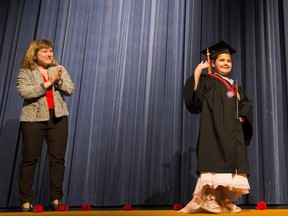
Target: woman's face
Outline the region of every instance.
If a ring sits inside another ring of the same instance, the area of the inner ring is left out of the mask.
[[[38,51],[36,55],[36,62],[38,66],[42,66],[42,67],[46,68],[52,63],[54,55],[53,50],[52,48],[46,47],[48,48],[43,48]]]
[[[216,60],[212,62],[212,66],[214,67],[216,72],[221,75],[224,76],[226,76],[231,72],[232,68],[232,60],[230,54],[224,53],[218,55]]]

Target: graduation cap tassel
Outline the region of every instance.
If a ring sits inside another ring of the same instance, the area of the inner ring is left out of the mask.
[[[207,49],[206,56],[207,56],[208,70],[208,74],[211,74],[212,73],[210,61],[210,53],[208,47]]]

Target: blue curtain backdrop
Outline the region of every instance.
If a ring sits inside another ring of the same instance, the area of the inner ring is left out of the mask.
[[[284,0],[87,0],[0,0],[0,181],[0,207],[5,208],[18,206],[18,168],[21,156],[21,134],[19,128],[19,117],[22,104],[22,100],[16,91],[16,80],[21,61],[30,41],[37,38],[44,38],[52,41],[55,45],[56,59],[67,68],[76,87],[74,95],[68,98],[70,131],[67,152],[64,202],[71,206],[81,206],[84,202],[96,206],[117,206],[129,203],[136,205],[171,205],[177,202],[185,204],[191,199],[197,177],[195,173],[195,150],[200,117],[189,114],[183,103],[182,92],[185,81],[192,73],[196,65],[206,57],[201,55],[200,51],[213,43],[224,40],[238,51],[234,56],[232,78],[238,78],[253,102],[255,119],[253,140],[248,148],[251,171],[251,193],[237,201],[241,204],[254,204],[261,200],[271,204],[288,204],[288,190],[287,186],[288,170],[287,146],[288,140],[287,110],[288,82],[287,70],[288,54],[288,16],[284,14],[288,9],[288,2]],[[44,143],[35,178],[35,203],[48,204],[49,198],[49,185],[46,150]]]

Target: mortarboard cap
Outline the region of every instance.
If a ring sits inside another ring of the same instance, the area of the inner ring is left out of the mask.
[[[212,60],[216,60],[215,59],[218,55],[223,53],[227,53],[231,55],[234,53],[236,53],[236,51],[226,43],[223,41],[221,41],[213,45],[208,48],[210,53],[210,57]],[[204,50],[200,52],[203,54],[206,55],[207,53],[207,49]]]

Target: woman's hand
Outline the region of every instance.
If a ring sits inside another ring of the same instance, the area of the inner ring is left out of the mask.
[[[57,83],[61,80],[62,72],[62,68],[61,66],[57,66],[54,70],[50,78],[49,79],[50,82],[52,83],[56,82]]]

